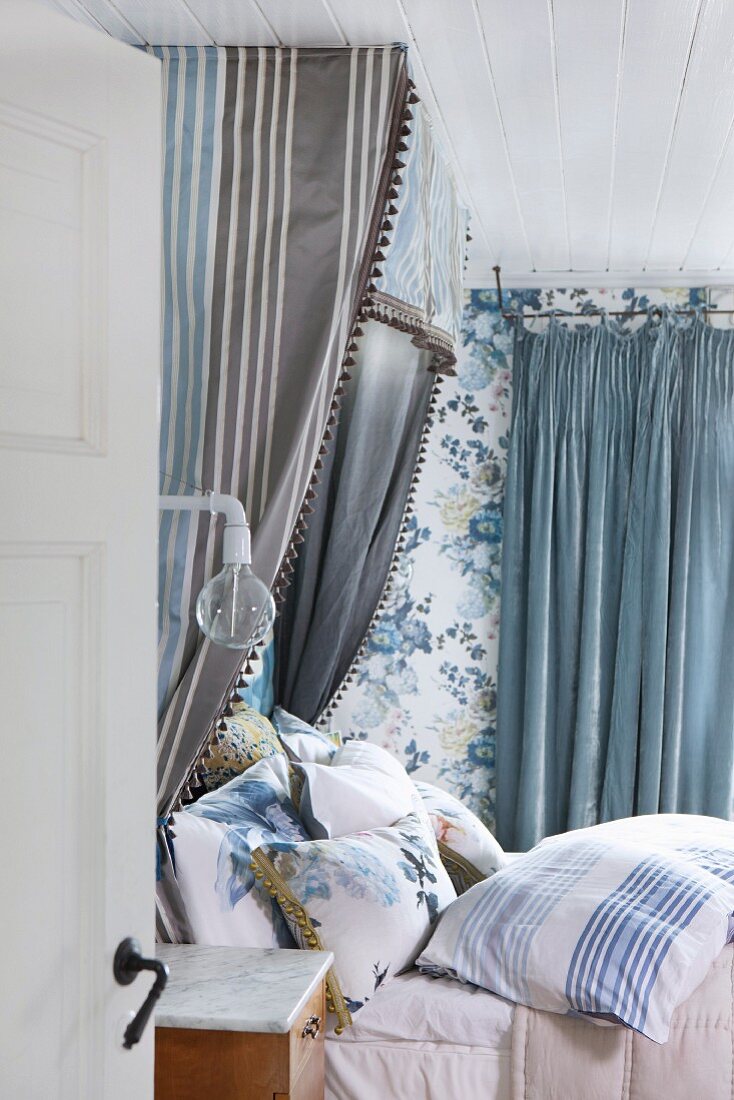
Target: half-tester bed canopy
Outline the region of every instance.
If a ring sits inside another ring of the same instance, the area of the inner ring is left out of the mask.
[[[461,284],[466,218],[408,75],[405,48],[396,45],[345,49],[150,47],[162,62],[164,78],[164,330],[160,457],[162,493],[228,492],[243,501],[253,533],[253,567],[281,603],[312,507],[316,486],[366,321],[377,320],[408,333],[417,346],[428,351],[432,371],[452,371],[461,310]],[[160,524],[158,806],[162,821],[189,790],[196,767],[254,657],[212,645],[198,633],[193,612],[197,594],[220,560],[221,527],[185,513],[165,512]]]

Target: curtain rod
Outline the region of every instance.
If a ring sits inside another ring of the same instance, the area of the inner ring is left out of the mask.
[[[608,311],[601,310],[579,311],[564,311],[562,315],[564,319],[579,317],[611,316],[624,317],[644,316],[657,313],[662,315],[662,307],[654,306],[649,309],[624,310]],[[503,289],[501,282],[501,267],[495,264],[494,269],[500,314],[503,318],[515,321],[519,319],[531,319],[548,317],[551,311],[528,313],[504,310]],[[723,315],[734,315],[734,309],[718,309],[704,308],[701,312],[706,314]],[[690,309],[676,309],[677,315],[695,315],[699,310]]]

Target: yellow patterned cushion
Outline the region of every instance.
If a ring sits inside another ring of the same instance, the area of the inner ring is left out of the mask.
[[[208,792],[216,790],[260,760],[285,752],[270,721],[245,702],[233,703],[233,715],[225,719],[226,729],[218,730],[211,744],[211,758],[202,761],[201,781]]]

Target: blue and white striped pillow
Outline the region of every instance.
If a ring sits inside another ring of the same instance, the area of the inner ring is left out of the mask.
[[[417,964],[423,971],[450,975],[488,989],[512,1001],[540,1009],[623,1023],[658,1042],[667,1041],[672,1013],[704,979],[714,959],[734,934],[734,824],[716,819],[684,815],[660,815],[618,821],[546,839],[532,851],[466,893],[450,906]]]

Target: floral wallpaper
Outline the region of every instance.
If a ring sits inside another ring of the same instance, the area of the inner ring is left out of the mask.
[[[465,802],[491,827],[494,803],[494,758],[504,478],[511,412],[513,324],[499,315],[496,291],[477,289],[466,293],[462,348],[455,378],[445,380],[436,412],[408,539],[386,610],[369,638],[367,653],[329,722],[332,728],[376,742],[396,753],[416,777],[445,788]],[[654,304],[703,304],[705,291],[682,289],[666,290],[507,290],[503,305],[527,311],[643,310]]]

